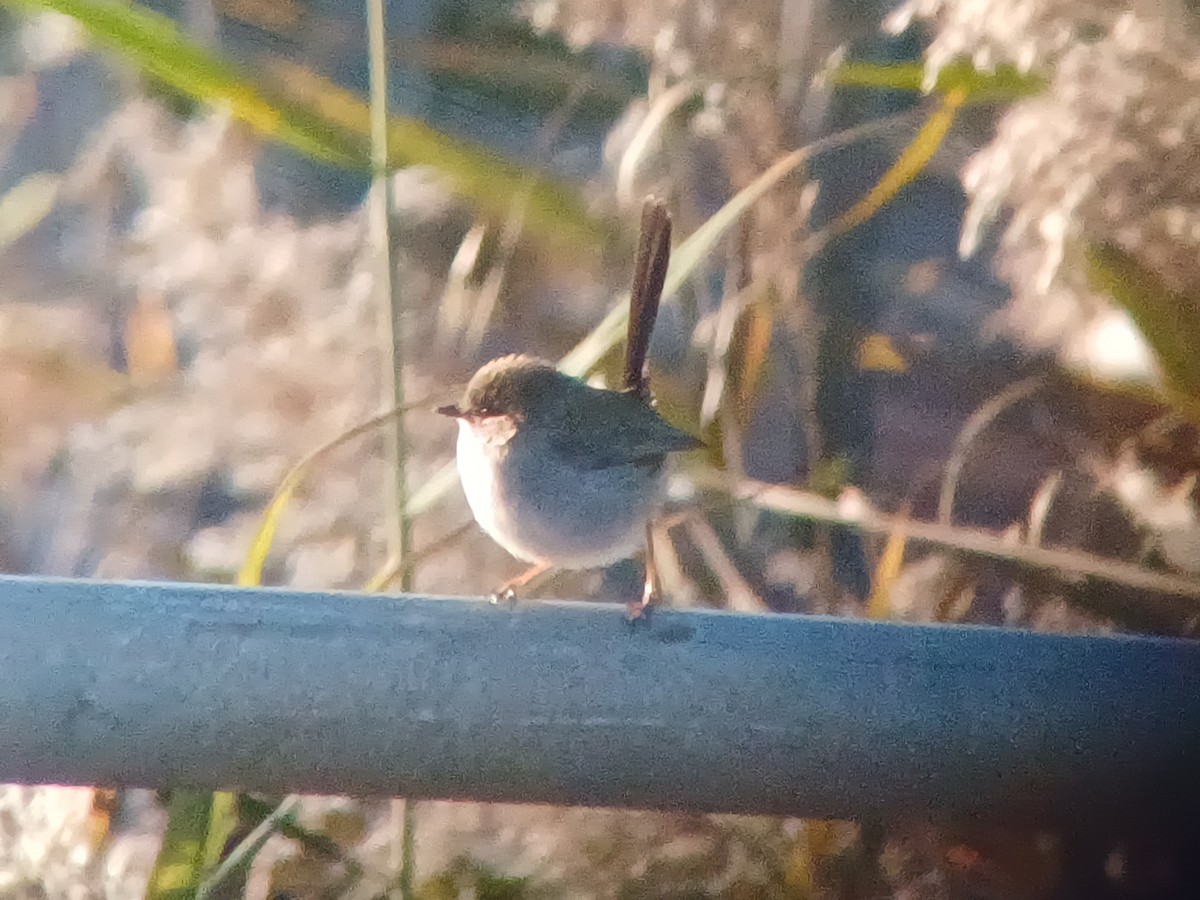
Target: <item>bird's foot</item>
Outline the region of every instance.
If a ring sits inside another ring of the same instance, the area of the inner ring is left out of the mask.
[[[506,582],[496,591],[489,596],[489,602],[493,605],[507,604],[511,610],[518,605],[517,590],[523,589],[539,576],[543,574],[551,568],[547,562],[534,565],[518,576]]]

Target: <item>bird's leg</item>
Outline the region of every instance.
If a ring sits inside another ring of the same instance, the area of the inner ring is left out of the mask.
[[[533,580],[547,571],[551,568],[550,563],[537,563],[519,575],[507,582],[489,596],[489,601],[494,605],[504,602],[512,606],[518,601],[516,591],[526,586]]]
[[[660,604],[662,597],[661,584],[658,570],[655,560],[654,552],[653,529],[649,522],[646,527],[645,576],[644,588],[641,600],[628,603],[627,608],[630,621],[636,621],[643,618],[648,618],[651,607]]]

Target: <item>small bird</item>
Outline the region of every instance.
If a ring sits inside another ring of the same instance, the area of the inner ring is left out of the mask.
[[[648,525],[660,508],[665,494],[667,454],[701,447],[701,442],[663,420],[653,408],[643,368],[669,259],[670,219],[662,202],[650,198],[645,206],[633,289],[623,392],[597,388],[557,370],[551,362],[526,355],[510,355],[488,362],[471,378],[461,403],[437,410],[458,420],[457,469],[473,515],[482,528],[508,552],[535,567],[497,592],[511,599],[514,590],[549,568],[583,569],[603,566],[632,555],[645,540],[647,552],[647,584],[640,604],[629,604],[635,619],[660,595]]]

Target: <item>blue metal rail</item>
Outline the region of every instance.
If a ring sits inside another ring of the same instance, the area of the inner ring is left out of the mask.
[[[819,817],[920,816],[1055,822],[1111,811],[1128,816],[1194,815],[1200,795],[1200,643],[1129,637],[1072,637],[978,628],[889,625],[823,618],[658,611],[649,625],[630,626],[616,607],[582,603],[533,603],[512,609],[470,600],[304,593],[209,586],[0,578],[0,780],[9,782],[211,787],[786,814]]]

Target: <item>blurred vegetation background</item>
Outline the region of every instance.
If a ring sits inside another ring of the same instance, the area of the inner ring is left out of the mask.
[[[0,571],[48,575],[230,581],[354,588],[403,582],[429,593],[486,594],[519,568],[474,528],[450,470],[453,427],[428,412],[489,358],[518,349],[560,359],[575,372],[614,376],[641,197],[663,195],[675,214],[676,254],[650,364],[664,414],[705,436],[712,453],[679,469],[658,541],[672,604],[1085,631],[1193,634],[1200,619],[1200,527],[1197,522],[1200,177],[1192,161],[1200,127],[1200,22],[1191,3],[1082,4],[1079,0],[859,0],[651,0],[415,0],[387,5],[389,258],[395,306],[380,305],[366,201],[372,171],[365,11],[328,0],[181,0],[129,5],[98,0],[4,0],[0,31]],[[266,897],[1034,897],[1051,896],[1074,863],[1061,836],[930,826],[916,809],[911,823],[879,825],[428,802],[406,806],[341,798],[282,798],[0,787],[0,883],[11,897],[240,895]],[[400,574],[389,549],[392,453],[379,429],[321,452],[268,518],[263,511],[295,462],[387,407],[390,346],[380,314],[401,334],[408,452],[403,469],[416,556]],[[544,595],[621,600],[640,589],[638,562],[597,573],[560,573],[538,589]],[[1111,871],[1126,879],[1153,868],[1153,848],[1122,848]]]

